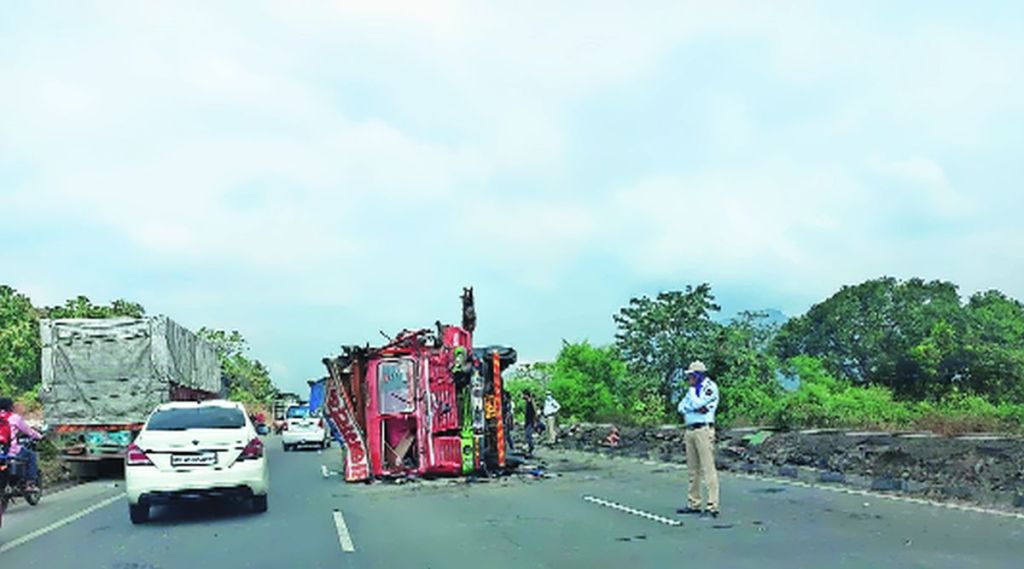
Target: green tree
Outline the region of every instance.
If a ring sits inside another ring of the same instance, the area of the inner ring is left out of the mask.
[[[548,387],[563,407],[563,415],[583,420],[606,419],[620,414],[622,410],[620,403],[630,388],[626,378],[626,365],[618,356],[613,347],[593,347],[587,342],[575,343],[565,343],[554,364]]]
[[[39,382],[40,343],[38,314],[28,297],[5,285],[0,285],[0,395],[21,394],[34,388]]]
[[[247,357],[248,344],[239,332],[235,331],[212,330],[204,327],[199,330],[197,334],[213,346],[221,363],[222,373],[228,387],[230,399],[246,403],[270,403],[278,392],[273,382],[268,369],[259,361]]]
[[[515,421],[521,424],[525,419],[525,406],[523,396],[524,391],[529,390],[536,396],[542,395],[550,382],[553,364],[549,362],[532,362],[518,365],[505,374],[504,381],[505,388],[515,405],[514,409]]]
[[[720,326],[711,320],[711,314],[721,310],[714,300],[710,285],[705,283],[694,287],[689,285],[682,291],[669,291],[660,293],[653,299],[646,296],[634,298],[613,317],[618,329],[615,338],[615,344],[630,370],[639,377],[658,377],[660,393],[667,402],[673,390],[673,375],[693,359],[708,359],[720,341]]]
[[[803,316],[790,320],[780,330],[776,343],[780,357],[786,359],[803,354],[820,357],[829,372],[855,383],[870,383],[891,387],[898,395],[914,398],[941,394],[963,371],[963,358],[959,350],[966,323],[956,285],[947,282],[913,279],[903,282],[890,278],[881,278],[846,287],[812,308]]]
[[[777,378],[779,365],[773,349],[773,342],[779,326],[770,322],[766,312],[742,312],[719,330],[716,349],[709,358],[711,367],[716,373],[715,378],[721,387],[721,400],[716,420],[723,424],[731,424],[736,422],[763,423],[770,420],[773,407],[782,394],[782,388]]]
[[[1024,304],[997,291],[989,291],[972,295],[965,308],[967,324],[962,344],[967,371],[963,377],[965,386],[976,393],[982,394],[996,401],[1024,403]]]
[[[121,299],[115,300],[108,305],[98,305],[92,302],[87,296],[80,295],[72,299],[67,300],[63,305],[45,308],[42,311],[45,317],[53,319],[72,318],[112,318],[119,317],[140,318],[145,315],[145,309],[141,304]]]

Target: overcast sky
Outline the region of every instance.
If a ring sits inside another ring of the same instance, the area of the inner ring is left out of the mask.
[[[966,293],[995,287],[1024,299],[1024,2],[1004,2],[440,2],[385,2],[5,2],[0,29],[0,279],[48,305],[82,293],[101,303],[124,296],[195,329],[202,325],[240,330],[285,389],[324,373],[319,360],[343,343],[377,342],[384,331],[458,320],[460,286],[476,286],[479,316],[478,343],[513,344],[525,360],[551,358],[565,339],[607,343],[614,332],[611,315],[632,296],[710,281],[726,311],[771,307],[796,315],[842,286],[882,275],[949,279]]]

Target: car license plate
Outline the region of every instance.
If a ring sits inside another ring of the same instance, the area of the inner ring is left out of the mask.
[[[171,456],[171,465],[176,467],[181,466],[207,466],[216,464],[216,454],[212,452],[192,454],[176,454]]]

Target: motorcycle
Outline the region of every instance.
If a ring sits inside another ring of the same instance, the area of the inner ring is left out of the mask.
[[[2,516],[7,507],[17,499],[24,499],[30,506],[36,506],[40,501],[42,493],[41,486],[41,478],[38,472],[36,478],[34,487],[29,489],[29,481],[24,475],[26,467],[25,461],[16,456],[0,452],[0,524],[2,524]],[[26,439],[19,439],[19,443],[25,448],[35,451],[36,440]]]

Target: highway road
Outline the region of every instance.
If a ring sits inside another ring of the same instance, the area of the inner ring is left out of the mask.
[[[206,503],[155,509],[152,523],[135,527],[130,523],[120,481],[98,481],[48,495],[36,509],[20,504],[9,511],[0,530],[0,567],[54,569],[301,568],[629,568],[695,567],[785,569],[806,567],[895,568],[1017,568],[1024,565],[1024,517],[980,511],[964,511],[903,500],[722,474],[723,517],[707,521],[673,513],[683,500],[686,473],[677,465],[652,464],[558,451],[541,451],[548,466],[544,479],[522,474],[485,482],[439,480],[401,484],[346,485],[338,476],[339,450],[282,453],[276,439],[268,443],[272,488],[269,513],[256,515],[232,503]]]

